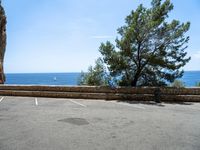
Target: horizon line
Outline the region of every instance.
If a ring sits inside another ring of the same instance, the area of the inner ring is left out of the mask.
[[[4,74],[45,74],[58,73],[75,73],[88,72],[86,71],[73,71],[69,72],[8,72]],[[184,70],[184,72],[191,72],[200,71],[200,70]]]

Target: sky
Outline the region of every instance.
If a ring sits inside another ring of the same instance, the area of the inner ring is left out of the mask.
[[[7,17],[7,46],[4,64],[5,73],[40,73],[63,72],[74,72],[87,71],[88,65],[93,65],[96,59],[101,56],[98,50],[101,43],[108,40],[114,43],[115,39],[117,36],[117,28],[123,26],[125,17],[141,3],[148,8],[150,5],[151,0],[3,0],[3,5],[5,9]],[[200,0],[171,0],[174,5],[174,10],[169,15],[169,20],[176,19],[180,20],[182,22],[191,21],[191,27],[187,35],[191,36],[187,51],[188,55],[192,57],[191,61],[183,68],[186,70],[200,70],[200,8]]]

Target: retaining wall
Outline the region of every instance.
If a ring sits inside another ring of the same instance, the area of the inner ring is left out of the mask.
[[[155,93],[158,92],[158,88],[159,90],[159,98],[161,101],[176,102],[200,102],[200,88],[166,88],[146,87],[138,88],[126,87],[110,88],[110,87],[88,86],[51,86],[19,85],[0,85],[0,95],[9,96],[20,96],[43,97],[66,98],[89,99],[93,99],[116,100],[120,100],[124,101],[128,100],[143,101],[151,101],[155,100]]]

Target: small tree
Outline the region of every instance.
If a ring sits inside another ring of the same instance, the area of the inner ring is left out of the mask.
[[[160,0],[152,0],[151,8],[147,9],[142,4],[134,11],[132,11],[130,15],[126,17],[126,25],[118,29],[119,36],[116,40],[116,47],[108,41],[108,42],[101,44],[99,50],[103,56],[103,60],[108,66],[109,71],[112,76],[119,76],[121,80],[118,84],[125,86],[139,86],[148,85],[153,86],[162,85],[166,85],[166,81],[173,82],[176,78],[180,78],[183,74],[182,68],[190,59],[190,57],[186,57],[187,53],[185,50],[188,47],[184,45],[189,42],[189,37],[183,35],[188,31],[190,26],[189,22],[185,23],[181,23],[177,20],[173,20],[173,21],[169,23],[165,21],[168,17],[168,13],[173,9],[173,5],[169,0],[165,0],[162,4]]]
[[[196,85],[198,87],[200,87],[200,82],[197,82]]]
[[[185,86],[184,82],[180,80],[175,80],[171,85],[171,87],[180,88],[184,88]]]
[[[95,63],[95,66],[94,67],[90,66],[87,73],[82,72],[81,75],[81,76],[78,82],[80,82],[77,84],[82,85],[99,86],[103,86],[108,85],[108,82],[109,78],[106,72],[106,67],[105,67],[102,59],[100,58],[98,58]]]

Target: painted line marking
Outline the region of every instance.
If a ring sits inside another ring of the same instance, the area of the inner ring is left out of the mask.
[[[39,99],[35,98],[35,105],[38,106],[38,100]]]
[[[4,98],[3,96],[0,100],[0,102],[2,102]]]
[[[121,105],[132,107],[140,109],[145,109],[145,107],[139,106],[138,106],[135,104],[130,104],[121,102],[117,102],[111,101],[111,102],[116,104]]]
[[[71,102],[75,104],[79,105],[83,107],[88,107],[85,105],[80,103],[73,100],[68,100]]]

